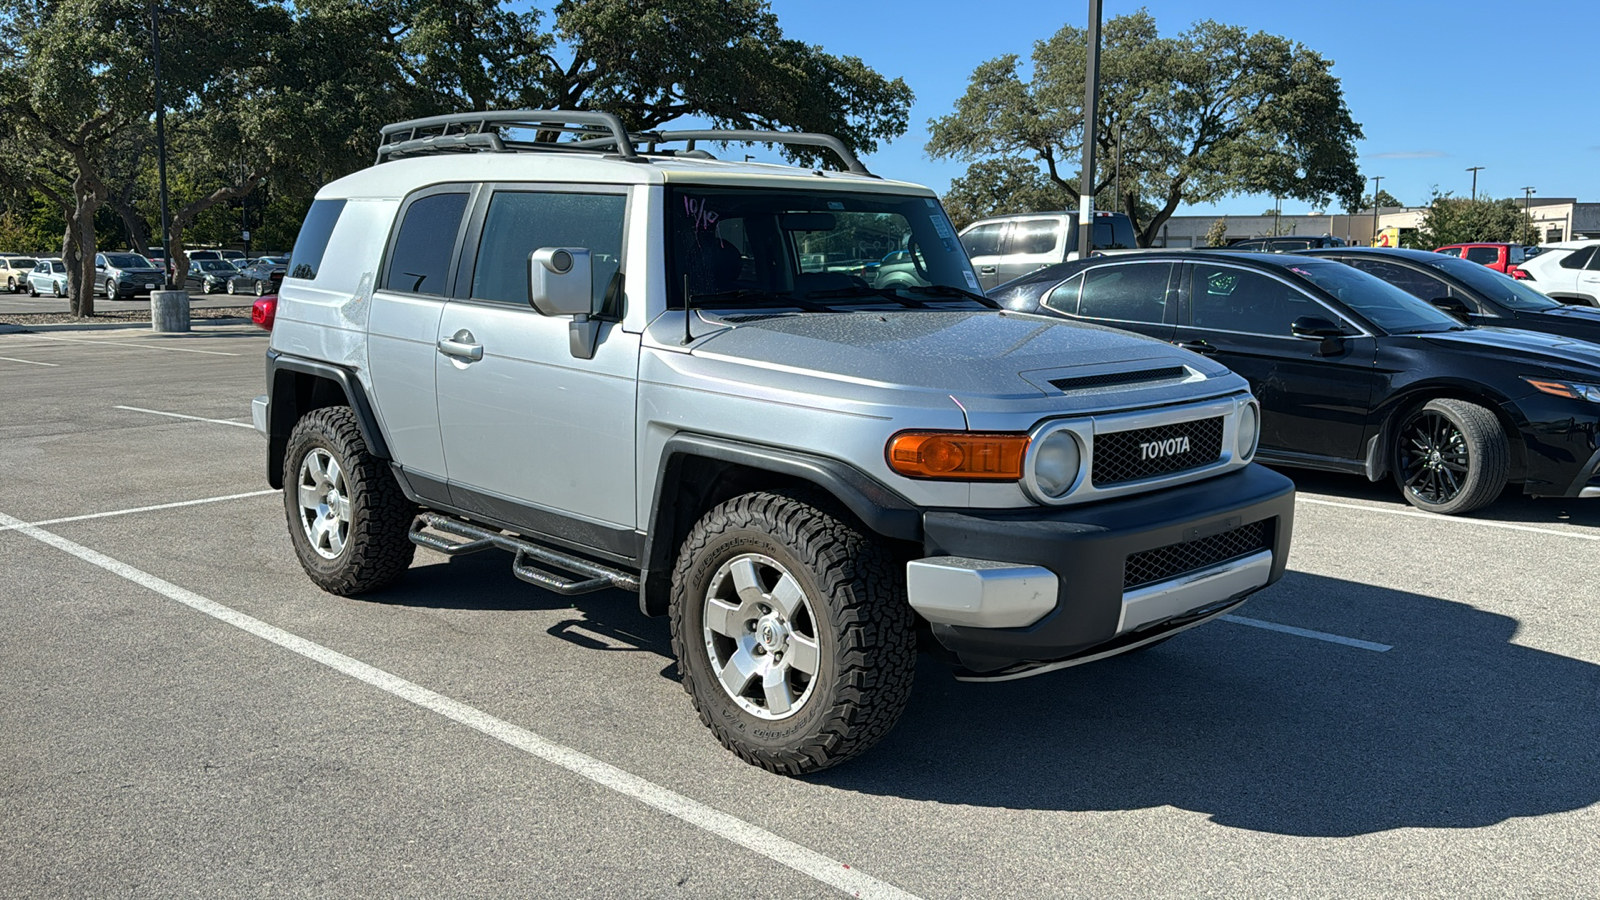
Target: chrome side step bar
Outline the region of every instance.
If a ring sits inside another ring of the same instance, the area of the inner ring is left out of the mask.
[[[492,548],[507,550],[514,554],[513,573],[520,579],[557,594],[569,596],[613,588],[637,592],[640,586],[638,576],[560,551],[554,550],[502,532],[436,513],[421,513],[412,521],[409,536],[413,543],[449,556],[456,556]],[[534,562],[585,577],[576,578],[554,573],[535,566]],[[427,532],[428,529],[468,540],[458,542]]]

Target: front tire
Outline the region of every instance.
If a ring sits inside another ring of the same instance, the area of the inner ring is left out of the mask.
[[[1395,479],[1408,503],[1420,509],[1443,515],[1463,514],[1484,507],[1498,498],[1509,478],[1509,451],[1507,438],[1499,421],[1488,408],[1462,400],[1436,399],[1411,413],[1402,423],[1396,437]]]
[[[395,582],[411,564],[415,548],[407,533],[417,510],[404,496],[387,465],[369,453],[352,410],[342,406],[321,408],[301,418],[290,435],[286,448],[283,475],[284,505],[294,550],[308,576],[322,589],[341,596],[351,596],[376,590]]]
[[[106,295],[108,300],[118,300],[120,297],[115,280],[108,279],[105,283],[105,287]]]
[[[31,298],[37,298],[41,295],[33,283],[30,279],[27,290]]]
[[[65,286],[63,282],[58,281],[54,283],[54,293],[57,298],[65,298],[67,294]]]
[[[916,659],[914,616],[906,598],[902,571],[883,547],[829,503],[797,495],[758,493],[733,498],[710,511],[694,526],[680,551],[672,583],[671,618],[674,650],[686,690],[702,720],[724,746],[748,762],[778,773],[798,775],[833,766],[868,750],[892,729],[909,699]]]

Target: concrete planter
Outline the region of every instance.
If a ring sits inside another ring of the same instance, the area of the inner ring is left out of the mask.
[[[151,292],[151,323],[153,332],[190,332],[190,305],[187,290],[160,290]]]

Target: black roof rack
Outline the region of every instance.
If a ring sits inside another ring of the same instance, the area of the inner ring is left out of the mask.
[[[619,118],[609,113],[589,111],[517,110],[443,115],[391,124],[382,128],[377,163],[405,156],[454,152],[566,152],[599,153],[633,162],[647,162],[635,145],[646,145],[646,155],[668,155],[657,150],[659,144],[687,142],[685,155],[700,157],[694,146],[698,141],[761,143],[819,147],[831,150],[852,174],[875,177],[837,136],[817,133],[746,130],[689,130],[628,133]],[[534,131],[538,136],[571,134],[575,140],[512,140],[504,133],[511,129]]]

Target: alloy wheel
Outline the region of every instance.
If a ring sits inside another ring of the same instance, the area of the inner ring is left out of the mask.
[[[338,557],[345,547],[350,531],[351,515],[348,486],[342,469],[329,451],[319,447],[308,452],[302,460],[297,481],[301,525],[312,548],[323,558],[332,559]]]
[[[1471,463],[1464,434],[1450,419],[1435,411],[1425,410],[1408,422],[1401,436],[1400,461],[1402,480],[1406,491],[1431,504],[1442,504],[1453,500],[1464,488]]]
[[[820,661],[818,631],[812,603],[795,577],[775,560],[762,554],[742,553],[723,564],[712,578],[704,601],[703,634],[710,660],[722,688],[744,711],[764,720],[784,719],[800,710],[813,693]]]

